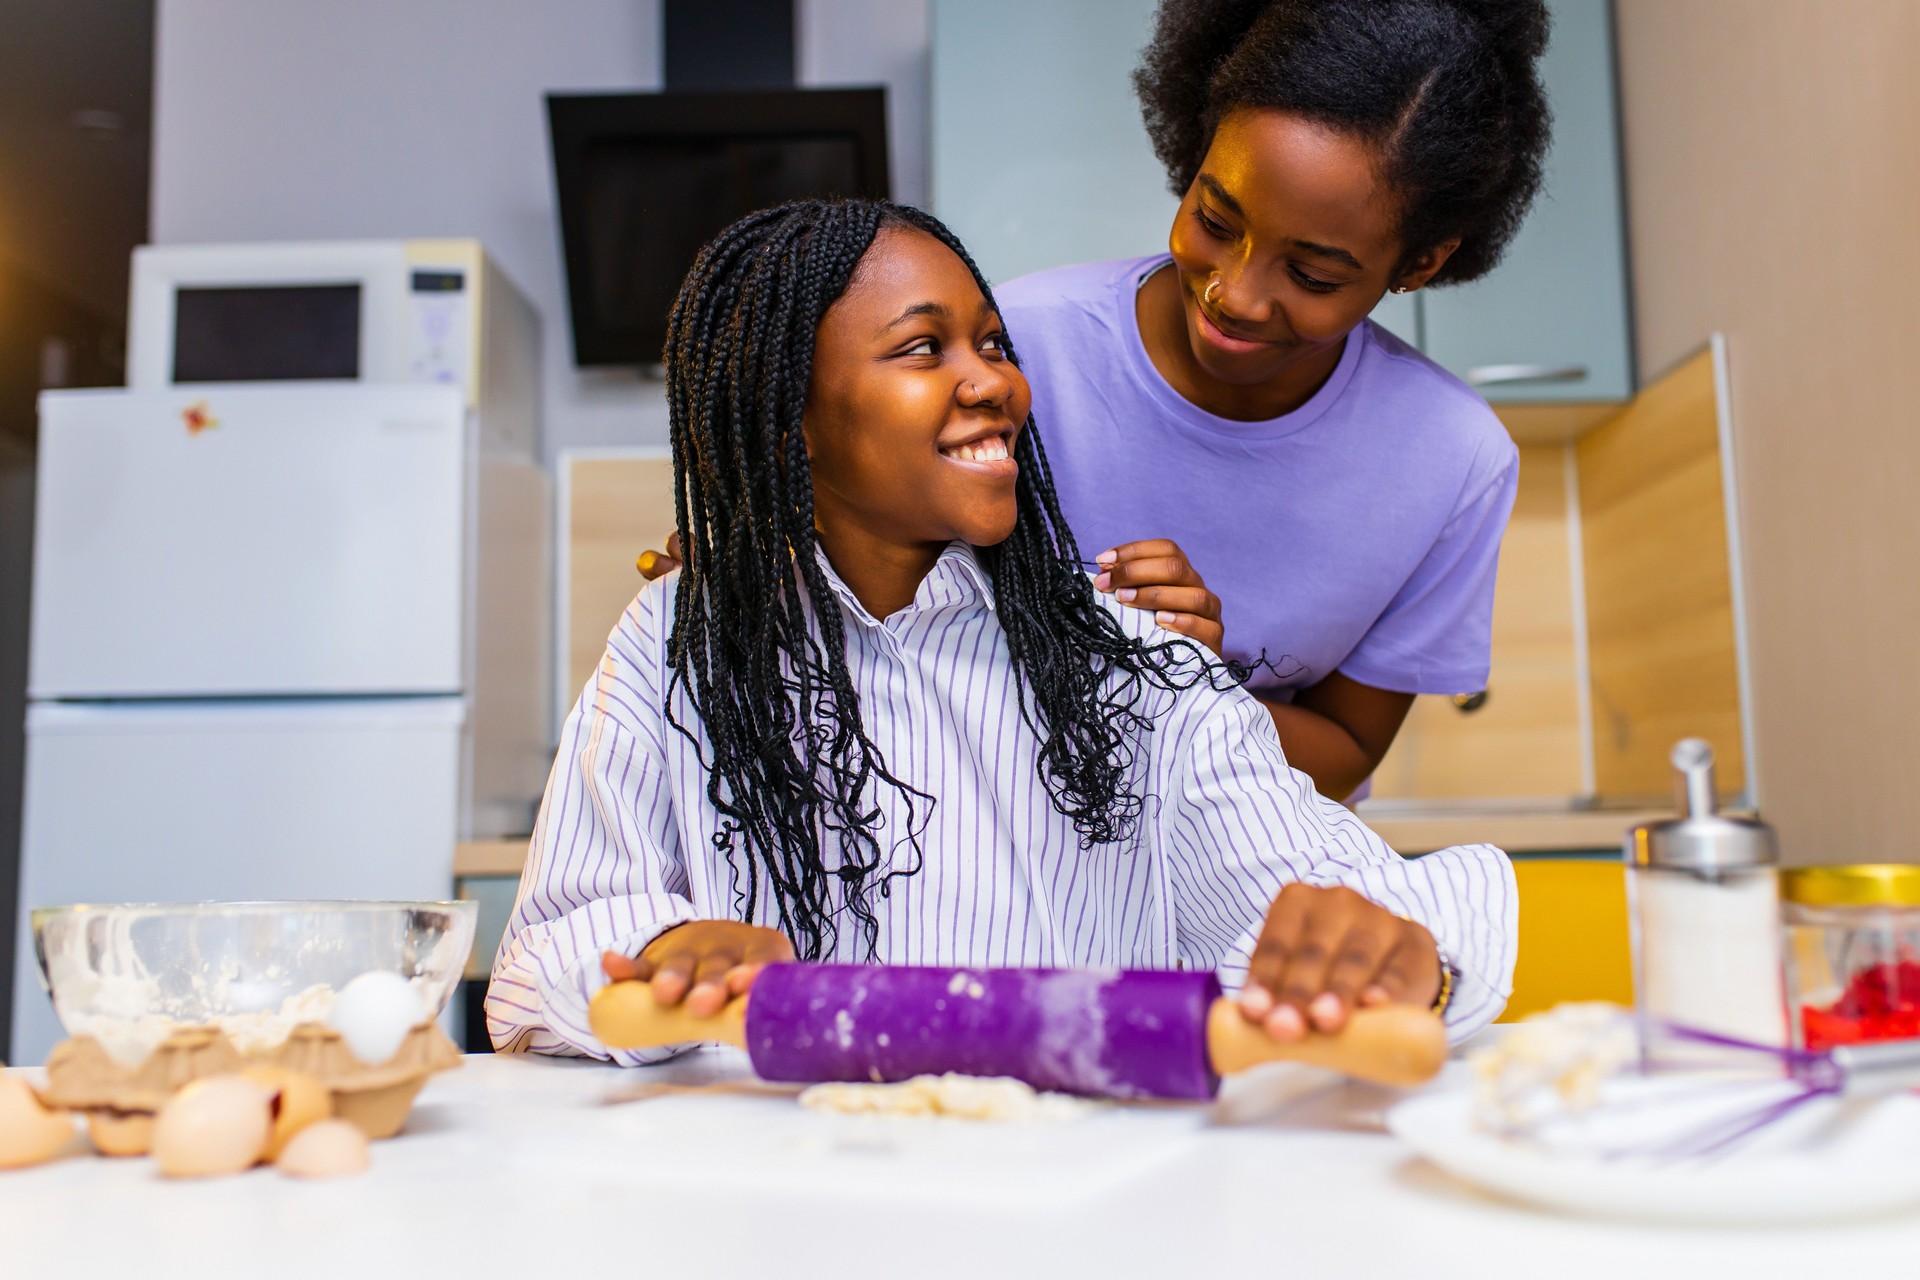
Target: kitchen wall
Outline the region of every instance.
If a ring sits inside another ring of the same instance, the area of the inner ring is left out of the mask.
[[[544,322],[546,456],[570,446],[665,443],[666,423],[661,389],[624,370],[577,370],[572,365],[543,100],[546,90],[646,90],[660,86],[660,0],[571,0],[546,6],[523,0],[330,0],[264,5],[253,0],[160,0],[156,60],[152,225],[155,242],[351,237],[474,236],[484,241],[540,309]],[[904,200],[925,199],[926,11],[924,0],[802,0],[795,23],[799,80],[806,84],[889,84],[895,185]]]
[[[1639,366],[1650,375],[1673,363],[1715,330],[1727,334],[1744,524],[1759,797],[1790,862],[1913,861],[1920,820],[1920,678],[1915,678],[1914,637],[1920,633],[1920,584],[1912,564],[1920,539],[1920,434],[1912,422],[1919,391],[1920,310],[1912,301],[1920,255],[1920,82],[1911,69],[1920,41],[1920,6],[1908,0],[1616,0]]]

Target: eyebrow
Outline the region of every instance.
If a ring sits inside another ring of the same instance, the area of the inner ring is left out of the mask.
[[[952,318],[952,311],[943,303],[936,301],[924,301],[908,306],[879,332],[885,333],[920,316],[931,316],[944,319]],[[978,314],[982,316],[996,314],[996,310],[990,301],[983,297]]]
[[[1290,239],[1287,243],[1297,250],[1313,256],[1324,258],[1361,272],[1365,271],[1364,266],[1353,254],[1342,248],[1299,239]],[[1236,216],[1244,220],[1246,215],[1243,207],[1218,180],[1209,174],[1201,173],[1197,180],[1210,197]]]

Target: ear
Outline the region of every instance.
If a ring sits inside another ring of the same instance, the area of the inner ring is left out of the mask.
[[[1441,268],[1459,246],[1461,240],[1453,238],[1432,247],[1415,256],[1396,276],[1391,283],[1393,289],[1410,292],[1424,287]]]

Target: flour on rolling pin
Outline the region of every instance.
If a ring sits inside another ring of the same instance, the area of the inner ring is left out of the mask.
[[[1061,1094],[1040,1092],[1021,1081],[1005,1077],[985,1078],[949,1073],[941,1075],[924,1075],[896,1083],[829,1083],[812,1086],[800,1093],[800,1104],[814,1110],[843,1114],[866,1114],[946,1118],[1007,1123],[1057,1122],[1080,1119],[1093,1111],[1099,1104]]]

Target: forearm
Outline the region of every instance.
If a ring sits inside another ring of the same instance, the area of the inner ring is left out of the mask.
[[[1289,764],[1312,779],[1318,792],[1337,801],[1342,801],[1370,776],[1377,763],[1344,726],[1308,708],[1261,698],[1262,704],[1272,716]]]

